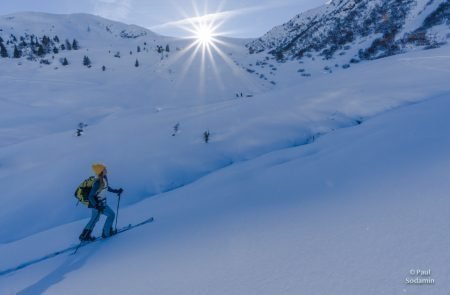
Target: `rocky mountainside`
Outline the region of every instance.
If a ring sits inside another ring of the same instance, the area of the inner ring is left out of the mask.
[[[275,56],[278,60],[291,59],[300,59],[306,54],[316,53],[326,59],[332,59],[337,52],[343,55],[342,50],[351,51],[351,63],[359,60],[379,58],[396,54],[420,47],[427,48],[434,48],[446,43],[450,35],[450,1],[446,0],[332,0],[325,5],[298,15],[286,23],[271,30],[262,37],[247,44],[250,54],[265,51]]]

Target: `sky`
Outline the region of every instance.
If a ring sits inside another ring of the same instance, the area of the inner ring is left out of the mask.
[[[0,5],[0,15],[24,11],[35,11],[53,13],[87,13],[130,24],[138,25],[154,31],[160,34],[181,37],[191,35],[184,28],[188,26],[186,19],[212,14],[217,17],[216,23],[221,24],[217,31],[226,36],[243,38],[250,37],[259,37],[272,28],[286,22],[299,13],[321,5],[326,0],[76,0],[45,0],[41,1],[31,0],[15,0],[13,1],[3,1]]]

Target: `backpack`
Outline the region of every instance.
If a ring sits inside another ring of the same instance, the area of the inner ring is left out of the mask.
[[[96,177],[92,176],[83,181],[77,188],[75,191],[75,198],[81,203],[86,206],[89,206],[89,201],[88,197],[92,188],[93,185],[96,180]]]

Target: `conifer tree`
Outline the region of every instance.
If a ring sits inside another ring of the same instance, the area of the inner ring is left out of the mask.
[[[9,56],[6,48],[3,44],[4,43],[0,43],[0,56],[4,58],[8,57]]]
[[[40,57],[45,55],[45,51],[42,45],[38,44],[37,47],[37,51],[36,53],[39,57],[40,55]]]
[[[91,66],[91,62],[88,56],[84,56],[83,61],[83,65],[89,67]]]
[[[180,127],[180,123],[179,122],[175,125],[174,125],[173,129],[173,133],[172,136],[175,136],[178,132]]]
[[[284,59],[284,55],[282,51],[278,51],[275,53],[275,57],[277,61],[282,61]]]
[[[48,46],[50,42],[50,38],[45,35],[44,35],[42,39],[42,42],[43,46],[47,47]]]
[[[67,59],[67,58],[64,57],[61,61],[61,63],[64,67],[65,66],[69,65],[69,63]]]
[[[66,46],[65,46],[67,50],[72,50],[72,46],[70,42],[68,42],[70,41],[66,39],[65,42]]]
[[[139,62],[136,58],[135,67],[139,67]]]
[[[77,40],[75,38],[72,43],[72,49],[74,50],[78,50],[79,49],[79,45]]]
[[[203,133],[203,138],[205,143],[208,143],[210,139],[210,131],[208,130]]]
[[[14,50],[13,55],[14,58],[19,58],[23,55],[22,54],[20,50],[18,50],[17,46],[14,46]]]

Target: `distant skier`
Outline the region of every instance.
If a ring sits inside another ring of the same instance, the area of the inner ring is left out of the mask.
[[[92,215],[90,220],[79,237],[79,241],[93,241],[95,238],[91,236],[92,231],[99,219],[101,214],[105,215],[107,218],[104,224],[102,235],[103,238],[106,238],[115,234],[116,234],[116,230],[112,227],[115,216],[115,212],[106,204],[106,191],[111,192],[116,194],[120,197],[124,189],[113,189],[108,185],[107,172],[106,166],[102,164],[93,164],[92,168],[97,177],[92,177],[84,182],[92,180],[92,186],[87,197],[88,207],[92,209]]]

